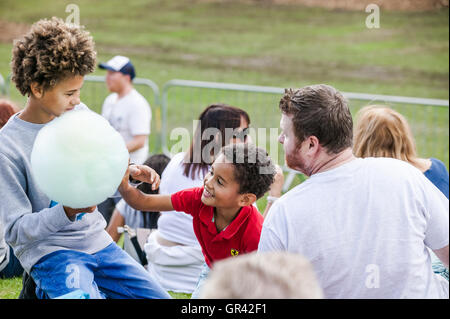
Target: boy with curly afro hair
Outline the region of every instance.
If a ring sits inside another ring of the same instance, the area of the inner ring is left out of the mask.
[[[105,230],[106,222],[95,206],[79,209],[75,209],[53,202],[38,187],[32,173],[30,160],[33,143],[40,129],[55,118],[67,111],[87,108],[80,100],[80,92],[85,75],[93,71],[96,64],[96,54],[92,37],[83,28],[66,24],[59,18],[37,21],[23,38],[15,41],[12,56],[12,78],[21,94],[28,96],[24,109],[13,116],[0,132],[0,197],[2,201],[0,208],[0,216],[4,226],[5,238],[27,273],[37,285],[37,298],[54,298],[76,293],[88,294],[90,298],[170,298],[167,292],[151,278],[146,270],[114,243],[112,239]]]
[[[252,144],[244,143],[226,145],[215,160],[204,180],[204,186],[188,189],[169,195],[151,195],[142,193],[128,184],[128,170],[118,188],[123,198],[129,205],[138,210],[161,211],[170,211],[174,210],[192,215],[194,231],[201,247],[205,258],[205,263],[196,288],[191,298],[198,298],[203,283],[215,261],[257,250],[263,222],[263,217],[258,211],[253,204],[268,191],[274,180],[276,169],[266,151]],[[129,167],[132,177],[145,182],[151,182],[151,172],[144,166],[134,165]]]

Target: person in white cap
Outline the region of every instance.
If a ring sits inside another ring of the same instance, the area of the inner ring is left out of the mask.
[[[102,107],[102,115],[123,137],[130,155],[130,162],[138,164],[143,164],[149,155],[148,139],[151,128],[151,118],[152,114],[150,106],[146,100],[133,86],[133,80],[135,77],[135,70],[129,58],[119,55],[114,57],[105,63],[100,63],[99,68],[107,70],[106,83],[108,90],[112,92],[105,100]],[[117,191],[115,196],[107,199],[97,206],[108,224],[116,204],[120,199],[120,195]]]
[[[122,56],[116,56],[105,63],[100,63],[99,68],[107,70],[106,83],[109,91],[114,92],[105,99],[102,109],[102,114],[110,123],[123,137],[130,155],[130,161],[137,164],[142,164],[148,156],[148,139],[150,132],[151,114],[151,110],[150,106],[146,100],[133,86],[132,82],[135,76],[135,70],[129,58]]]

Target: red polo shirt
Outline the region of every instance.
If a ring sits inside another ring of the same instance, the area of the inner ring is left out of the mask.
[[[171,197],[172,205],[176,211],[185,212],[193,216],[193,225],[194,231],[202,249],[207,264],[210,268],[214,262],[232,256],[257,250],[260,238],[263,221],[264,220],[262,216],[253,205],[244,207],[241,210],[234,220],[221,232],[217,232],[215,224],[213,220],[214,207],[203,204],[201,198],[203,191],[203,187],[198,187],[185,190],[175,193]]]

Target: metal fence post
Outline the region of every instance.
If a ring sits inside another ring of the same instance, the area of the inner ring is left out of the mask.
[[[0,73],[0,94],[6,95],[5,88],[5,81],[2,75]]]
[[[143,78],[136,78],[132,80],[134,88],[139,90],[141,87],[145,89],[141,92],[148,101],[151,95],[153,95],[153,100],[150,104],[152,111],[152,120],[153,124],[151,130],[150,139],[155,142],[149,148],[151,152],[159,152],[162,146],[160,142],[161,141],[160,137],[162,122],[161,124],[160,95],[159,88],[156,83],[149,79]],[[100,114],[101,111],[101,104],[108,93],[105,82],[105,76],[87,75],[84,79],[86,84],[84,86],[82,90],[82,101],[92,109]],[[98,91],[92,92],[96,87],[89,87],[90,83],[102,84],[101,93],[98,93]]]

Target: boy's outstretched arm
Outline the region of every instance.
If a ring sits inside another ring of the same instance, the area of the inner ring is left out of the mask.
[[[174,210],[171,199],[171,195],[154,195],[146,194],[128,184],[129,176],[130,166],[124,176],[118,189],[124,200],[132,207],[137,210],[144,211],[169,211]],[[150,183],[155,182],[156,177],[154,175],[152,171],[149,167],[142,165],[134,165],[133,169],[138,169],[139,174],[132,174],[133,178],[141,180]],[[158,183],[159,185],[159,176],[157,176]]]

